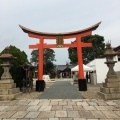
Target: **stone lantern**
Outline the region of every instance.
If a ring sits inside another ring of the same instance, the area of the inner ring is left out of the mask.
[[[12,77],[9,72],[10,69],[12,65],[11,63],[11,59],[12,60],[16,58],[10,54],[10,49],[11,48],[7,47],[4,49],[4,53],[0,56],[0,59],[4,60],[3,61],[2,65],[1,63],[0,66],[2,66],[4,70],[4,72],[1,77],[0,84],[0,100],[14,99],[16,96],[16,95],[20,94],[19,88],[14,88],[16,87],[16,83],[15,85],[13,78],[12,80]]]
[[[103,83],[103,87],[100,88],[100,90],[99,94],[105,99],[120,99],[120,79],[118,78],[116,73],[113,68],[115,64],[117,61],[114,61],[114,58],[118,53],[113,50],[110,43],[107,43],[106,46],[106,50],[104,54],[104,55],[106,58],[106,60],[105,65],[106,63],[109,69],[108,72],[106,76],[105,83]]]
[[[110,43],[107,43],[106,46],[107,49],[105,53],[104,54],[105,58],[106,56],[106,60],[105,65],[106,63],[109,69],[108,73],[107,74],[107,80],[109,81],[113,81],[113,78],[117,78],[117,75],[113,68],[115,64],[117,61],[114,61],[114,58],[118,53],[114,51],[113,50]],[[114,80],[114,82],[115,82],[115,81]]]
[[[1,77],[2,80],[5,80],[12,79],[12,77],[9,72],[10,69],[12,65],[11,62],[11,60],[15,59],[16,57],[13,56],[10,52],[10,48],[8,47],[7,46],[4,50],[4,52],[0,57],[1,60],[2,58],[3,64],[0,64],[0,66],[2,66],[4,70],[4,72]]]

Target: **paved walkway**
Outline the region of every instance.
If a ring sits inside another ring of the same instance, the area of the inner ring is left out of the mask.
[[[44,99],[40,100],[40,99],[24,99],[20,100],[4,101],[0,101],[0,120],[120,120],[120,100],[114,100],[108,101],[92,99],[93,100],[87,99],[50,99],[52,100]]]
[[[120,100],[110,100],[104,101],[106,100],[88,99],[31,99],[23,98],[25,99],[20,99],[5,101],[0,101],[0,120],[120,120]],[[64,81],[64,86],[62,89],[68,87],[69,83]],[[56,86],[57,84],[58,86],[63,83],[60,82],[56,82]],[[55,92],[59,94],[59,91]],[[65,93],[64,90],[62,95]],[[70,91],[71,93],[73,92],[71,91]],[[65,84],[66,82],[66,86]]]
[[[45,91],[37,98],[40,99],[82,99],[82,95],[81,97],[80,93],[77,88],[73,85],[72,86],[69,80],[63,80],[61,81],[56,81],[56,83],[50,87],[51,88],[45,89]]]

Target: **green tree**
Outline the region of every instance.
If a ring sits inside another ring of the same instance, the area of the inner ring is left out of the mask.
[[[55,61],[55,53],[53,49],[47,48],[48,49],[44,49],[44,61],[43,59],[44,63],[44,75],[46,72],[46,74],[50,72],[50,71],[54,69],[54,66],[53,61]],[[31,60],[31,64],[32,63],[35,65],[39,64],[38,63],[38,54],[39,56],[38,52],[38,48],[37,50],[33,50],[31,53],[32,57],[30,60]]]
[[[54,67],[55,67],[53,63],[54,62],[48,61],[44,64],[44,70],[45,68],[44,74],[52,73],[50,72],[53,71]]]
[[[51,72],[54,68],[54,66],[53,61],[57,61],[55,59],[55,53],[53,49],[51,49],[47,48],[49,49],[44,49],[44,71],[45,69],[44,74],[47,74]]]
[[[30,62],[33,63],[34,66],[37,66],[38,62],[38,49],[34,49],[36,50],[32,50],[31,55],[33,56],[30,58]]]
[[[92,47],[86,47],[82,48],[82,52],[83,60],[84,64],[85,64],[91,61],[95,58],[97,58],[101,56],[101,54],[102,56],[105,50],[104,36],[103,38],[103,36],[95,35],[88,35],[90,36],[82,37],[81,40],[82,42],[89,43],[87,42],[92,43]],[[78,61],[77,52],[77,48],[70,48],[68,49],[69,55],[69,59],[70,59],[72,64],[76,64]]]
[[[26,53],[23,51],[22,51],[14,46],[11,45],[9,46],[11,54],[15,57],[17,58],[11,61],[12,66],[13,65],[10,70],[11,75],[17,86],[18,87],[22,87],[23,74],[21,69],[22,69],[21,65],[22,65],[26,62],[28,62]],[[3,70],[1,67],[0,72],[0,77],[2,74]],[[3,50],[0,54],[0,56],[3,52]],[[2,63],[2,59],[0,62]]]
[[[53,49],[47,48],[48,49],[44,49],[44,60],[45,64],[47,61],[52,61],[50,62],[56,61],[55,58],[55,53]]]

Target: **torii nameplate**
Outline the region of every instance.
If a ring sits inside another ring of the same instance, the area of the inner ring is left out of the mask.
[[[56,36],[56,43],[57,47],[61,47],[59,48],[63,47],[64,43],[64,39],[63,36]]]

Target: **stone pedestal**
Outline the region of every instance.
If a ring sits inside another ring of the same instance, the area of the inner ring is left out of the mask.
[[[14,80],[10,79],[5,80],[4,78],[4,80],[0,80],[0,100],[6,100],[15,99],[17,95],[21,94],[20,90],[18,89],[20,88],[16,88],[16,83],[15,85]]]
[[[105,83],[103,83],[103,87],[100,88],[100,92],[99,93],[103,98],[107,100],[114,99],[120,99],[120,82],[119,78],[109,79],[107,78],[105,81]]]
[[[43,80],[37,80],[36,83],[36,91],[37,91],[39,92],[44,91],[45,87],[45,81]]]
[[[106,63],[109,68],[109,70],[107,74],[107,78],[105,79],[105,83],[103,83],[103,87],[100,88],[100,92],[99,93],[103,98],[107,100],[114,99],[120,99],[120,79],[118,78],[116,73],[113,68],[115,63],[115,61],[110,61],[112,62],[106,62]]]
[[[78,79],[78,87],[79,91],[87,91],[87,83],[86,79]]]

